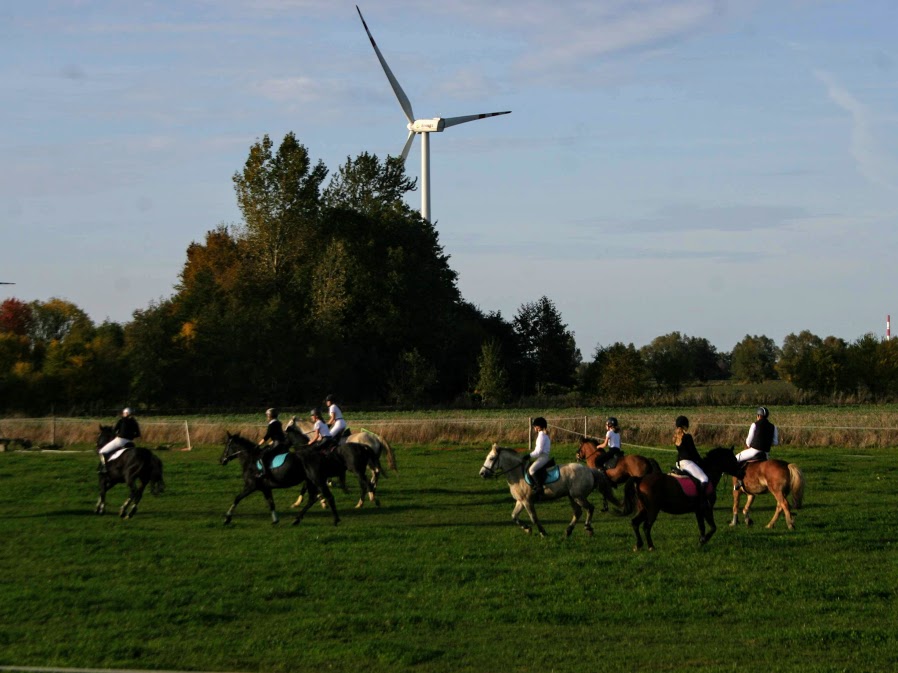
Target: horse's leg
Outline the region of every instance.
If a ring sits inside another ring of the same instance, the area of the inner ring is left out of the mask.
[[[106,499],[106,493],[108,488],[107,483],[106,476],[102,474],[99,477],[99,496],[95,512],[98,514],[104,514],[106,505],[105,501]]]
[[[583,509],[573,497],[569,496],[569,500],[571,504],[573,512],[573,516],[571,521],[565,531],[565,536],[569,537],[573,531],[576,524],[579,520]]]
[[[525,523],[521,521],[519,517],[520,513],[524,508],[523,501],[517,500],[512,513],[512,519],[513,523],[517,524],[523,531],[529,534],[532,530],[531,526],[526,525]]]
[[[528,499],[524,499],[523,504],[532,522],[542,537],[545,537],[547,534],[539,520],[532,502]]]
[[[651,531],[658,514],[658,510],[653,512],[647,510],[647,516],[643,527],[646,539],[648,551],[654,551],[655,547],[651,535]]]
[[[334,526],[337,526],[340,522],[335,502],[333,495],[325,480],[321,486],[321,495],[329,507],[332,513]]]
[[[755,495],[751,493],[747,494],[746,503],[745,507],[743,509],[743,515],[744,521],[746,526],[750,526],[754,523],[751,517],[750,512],[752,506],[755,499]]]
[[[717,530],[713,515],[713,500],[710,506],[704,509],[704,519],[708,524],[707,534],[705,534],[704,525],[700,526],[701,535],[700,544],[705,544],[710,540]]]
[[[777,502],[777,506],[772,519],[766,526],[767,529],[773,528],[781,512],[784,514],[787,524],[787,528],[790,530],[794,530],[794,520],[789,506],[787,497],[783,493],[783,491],[771,491]]]
[[[235,509],[239,502],[250,494],[257,490],[255,483],[247,482],[245,485],[244,490],[236,496],[231,506],[224,515],[224,524],[229,524],[230,523]]]
[[[592,524],[592,520],[595,508],[586,496],[578,500],[581,506],[586,509],[587,514],[584,526],[587,533],[590,536],[594,535],[594,532]]]
[[[631,520],[631,525],[636,538],[636,543],[633,550],[638,552],[642,548],[644,543],[640,534],[640,527],[645,521],[647,517],[647,512],[641,502],[637,501],[637,506],[638,512]]]
[[[739,505],[741,497],[741,491],[734,488],[733,494],[732,518],[729,525],[732,527],[736,526],[738,523],[738,515]],[[736,477],[733,477],[733,484],[735,488]]]
[[[360,469],[362,470],[354,470],[358,482],[360,487],[360,497],[355,507],[357,509],[363,506],[366,493],[369,493],[369,483],[365,468]]]
[[[298,497],[295,502],[291,506],[291,508],[297,508],[301,506],[304,496],[307,491],[307,486],[304,481],[301,487],[300,492]]]
[[[130,519],[137,513],[138,505],[142,498],[143,493],[148,482],[142,481],[131,499],[132,503],[130,509],[127,513],[126,518]]]
[[[279,518],[277,513],[272,491],[270,487],[266,484],[259,490],[261,490],[266,501],[269,507],[273,525],[278,524],[279,522]]]

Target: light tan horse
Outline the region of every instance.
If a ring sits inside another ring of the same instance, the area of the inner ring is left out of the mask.
[[[378,460],[382,456],[386,456],[387,464],[393,471],[398,472],[394,451],[392,447],[386,439],[368,430],[363,430],[340,439],[340,444],[351,443],[362,444],[371,448]],[[313,428],[313,424],[309,422],[300,420],[294,415],[284,428],[289,440],[292,433],[304,434],[307,439]],[[381,471],[380,469],[372,469],[371,474],[371,482],[374,489],[376,489]],[[295,503],[290,507],[295,508],[300,507],[305,493],[301,492]]]
[[[800,509],[803,503],[805,482],[801,469],[795,464],[776,459],[769,459],[764,461],[747,463],[742,490],[733,490],[733,517],[729,526],[736,526],[738,522],[739,505],[742,492],[747,494],[746,504],[742,511],[745,524],[749,526],[753,524],[750,511],[756,495],[770,492],[776,500],[777,505],[772,518],[765,528],[773,528],[782,512],[789,530],[794,530],[794,517],[789,504],[789,496],[791,495],[793,509]],[[736,486],[736,476],[732,483]]]
[[[615,498],[609,481],[605,475],[598,471],[582,464],[574,463],[559,466],[560,477],[557,481],[545,483],[542,499],[551,500],[567,496],[571,504],[573,516],[564,533],[569,537],[585,509],[587,513],[584,527],[588,535],[593,535],[592,519],[595,507],[588,500],[588,495],[598,488],[606,499],[619,506],[620,502]],[[513,449],[500,447],[494,443],[491,448],[480,471],[480,477],[485,478],[495,477],[505,474],[511,494],[516,502],[511,519],[528,534],[533,529],[518,518],[522,510],[526,510],[533,524],[543,537],[547,534],[537,516],[534,505],[534,491],[525,478],[528,454],[519,454]]]

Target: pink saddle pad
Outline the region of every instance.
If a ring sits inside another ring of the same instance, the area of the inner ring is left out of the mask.
[[[688,477],[676,475],[672,475],[677,479],[685,495],[689,497],[697,497],[697,491],[696,482],[692,479]],[[709,482],[706,487],[706,495],[711,494],[714,490],[712,485]]]

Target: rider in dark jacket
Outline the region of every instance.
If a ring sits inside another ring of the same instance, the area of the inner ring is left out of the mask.
[[[268,422],[265,435],[259,442],[259,446],[269,443],[262,452],[261,459],[263,469],[259,476],[264,476],[271,479],[270,464],[275,455],[286,452],[287,448],[286,436],[281,423],[278,418],[278,411],[274,408],[269,408],[266,412],[266,418]]]

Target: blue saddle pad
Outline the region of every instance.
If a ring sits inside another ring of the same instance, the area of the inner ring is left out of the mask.
[[[270,469],[275,469],[282,466],[284,463],[288,454],[286,453],[282,453],[276,455],[271,462]],[[257,469],[261,472],[262,470],[262,464],[261,459],[256,462]]]
[[[546,479],[544,485],[550,484],[560,479],[560,468],[557,464],[548,470]],[[528,484],[532,486],[533,483],[531,475],[525,471],[525,479]]]

